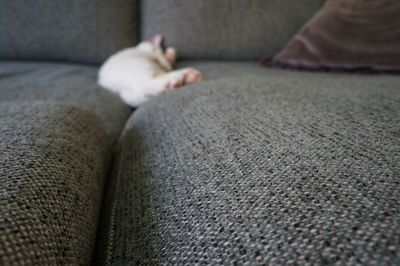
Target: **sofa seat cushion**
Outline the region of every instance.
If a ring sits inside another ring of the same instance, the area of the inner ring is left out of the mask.
[[[115,139],[117,138],[132,110],[122,102],[119,97],[108,92],[100,88],[97,84],[97,67],[69,64],[41,63],[2,61],[0,64],[0,102],[21,101],[36,101],[61,102],[71,104],[80,105],[95,111],[100,118],[108,133]]]
[[[0,242],[0,265],[88,265],[91,260],[95,240],[104,182],[109,167],[111,150],[111,138],[104,129],[96,114],[89,110],[69,105],[57,105],[36,102],[16,105],[15,103],[0,103]]]
[[[254,63],[237,63],[189,62],[180,66],[191,65],[201,70],[205,76],[203,81],[157,97],[140,107],[129,119],[119,143],[119,152],[106,198],[100,238],[96,258],[104,263],[119,265],[141,262],[145,264],[214,264],[317,264],[396,264],[400,263],[400,236],[398,232],[400,224],[400,184],[399,180],[400,142],[400,77],[387,75],[368,76],[351,74],[305,73],[264,68]]]

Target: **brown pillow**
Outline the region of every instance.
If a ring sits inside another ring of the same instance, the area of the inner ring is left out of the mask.
[[[400,0],[327,0],[322,8],[303,27],[289,42],[285,48],[274,57],[266,58],[262,63],[267,66],[274,66],[320,70],[362,71],[383,72],[400,72]]]

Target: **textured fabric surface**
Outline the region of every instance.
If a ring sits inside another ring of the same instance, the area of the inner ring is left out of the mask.
[[[185,87],[178,91],[163,94],[143,105],[131,116],[120,140],[119,152],[103,212],[101,243],[95,258],[107,264],[121,265],[138,263],[149,264],[182,265],[200,263],[286,265],[296,264],[303,265],[341,264],[399,265],[400,245],[400,167],[400,98],[399,77],[386,75],[358,75],[306,73],[267,69],[255,64],[199,63],[187,62],[203,72],[205,81]]]
[[[50,0],[37,0],[33,1],[19,0],[0,0],[0,58],[5,59],[65,60],[92,63],[99,63],[106,59],[110,54],[125,47],[134,45],[137,41],[138,16],[137,0],[114,0],[110,1],[100,0]]]
[[[114,95],[109,92],[102,89],[97,85],[97,68],[88,66],[84,66],[68,64],[33,63],[21,62],[4,61],[0,63],[0,102],[23,101],[36,101],[61,102],[78,105],[94,110],[100,118],[108,133],[115,139],[118,137],[125,123],[132,110],[122,102],[118,96]]]
[[[91,262],[101,201],[104,180],[108,170],[111,151],[111,140],[96,115],[91,111],[67,105],[54,105],[35,103],[16,104],[0,103],[0,261],[0,265],[87,265]]]
[[[141,39],[147,39],[158,33],[166,37],[166,44],[177,48],[179,58],[214,59],[249,59],[260,60],[266,55],[275,55],[300,28],[320,7],[322,0],[291,0],[287,1],[275,0],[254,0],[250,1],[242,0],[162,0],[147,0],[141,2]]]
[[[294,36],[284,49],[272,58],[270,57],[264,60],[265,65],[322,70],[375,71],[400,72],[400,0],[377,0],[373,1],[365,0],[327,0],[322,8],[311,20],[306,23],[299,33]]]

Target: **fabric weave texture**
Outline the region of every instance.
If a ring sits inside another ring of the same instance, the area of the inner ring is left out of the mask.
[[[74,64],[45,63],[22,61],[4,61],[0,63],[0,103],[5,102],[14,102],[17,107],[18,102],[35,101],[43,101],[51,103],[60,103],[78,105],[95,111],[101,120],[104,127],[112,137],[114,141],[118,138],[123,128],[125,123],[132,111],[129,107],[120,100],[118,96],[111,93],[101,88],[97,83],[97,72],[98,68],[94,67]]]
[[[95,240],[104,183],[111,157],[111,139],[104,129],[97,116],[91,111],[69,105],[58,105],[35,102],[16,105],[5,103],[0,104],[0,234],[0,265],[88,265],[91,261]]]
[[[306,73],[267,69],[256,64],[236,63],[201,63],[187,62],[204,73],[204,81],[160,96],[140,107],[129,120],[119,143],[119,151],[106,197],[95,260],[108,265],[143,264],[183,265],[188,264],[264,264],[268,265],[313,264],[335,264],[396,265],[400,264],[400,134],[400,98],[399,77],[387,75],[359,75]]]

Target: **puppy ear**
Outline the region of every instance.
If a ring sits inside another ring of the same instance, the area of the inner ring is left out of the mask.
[[[157,35],[156,35],[149,40],[153,45],[157,46],[161,46],[163,39],[163,37],[159,34]]]

